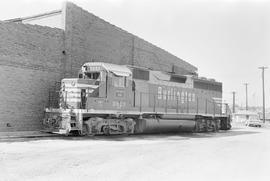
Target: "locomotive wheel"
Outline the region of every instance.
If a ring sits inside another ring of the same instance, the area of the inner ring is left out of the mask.
[[[206,132],[211,132],[212,130],[212,121],[207,119],[206,122]]]
[[[105,135],[110,135],[110,127],[107,125],[103,127],[103,131]]]
[[[200,120],[196,120],[195,126],[194,129],[195,134],[196,133],[200,132]]]
[[[89,133],[88,129],[88,125],[84,124],[83,123],[82,131],[82,135],[88,135]]]
[[[217,121],[216,120],[212,120],[212,129],[213,127],[212,131],[214,132],[217,132],[218,130]]]

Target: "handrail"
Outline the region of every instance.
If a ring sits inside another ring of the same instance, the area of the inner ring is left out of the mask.
[[[152,108],[153,112],[155,112],[159,109],[161,110],[163,109],[165,113],[172,112],[173,109],[175,113],[179,113],[181,109],[181,113],[192,113],[196,114],[213,115],[213,116],[220,115],[228,115],[230,114],[230,110],[227,103],[220,103],[211,98],[204,98],[196,97],[195,100],[190,100],[191,98],[187,96],[186,97],[181,99],[180,97],[174,96],[175,99],[169,99],[169,96],[164,94],[160,95],[152,93],[141,92],[135,91],[138,93],[139,97],[139,99],[137,96],[137,101],[140,101],[134,107],[138,107],[140,112],[142,112],[142,110]],[[162,99],[157,99],[158,96],[162,97],[160,98]]]
[[[149,93],[136,91],[135,98],[136,102],[134,107],[132,104],[131,109],[136,108],[140,112],[154,112],[175,113],[179,113],[203,115],[211,115],[215,116],[222,115],[227,115],[232,114],[227,104],[218,102],[211,98],[207,98],[188,96],[183,97],[174,95],[163,94],[159,94]],[[55,91],[55,93],[60,92],[59,97],[58,108],[61,103],[65,109],[71,107],[67,103],[67,95],[66,91]],[[56,108],[55,102],[52,99],[51,90],[49,96],[49,107]],[[86,99],[86,109],[88,109],[88,102]]]

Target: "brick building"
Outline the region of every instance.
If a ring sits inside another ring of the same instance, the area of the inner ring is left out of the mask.
[[[36,130],[40,130],[43,116],[43,111],[48,103],[48,89],[54,85],[56,81],[60,81],[64,77],[74,77],[82,64],[91,61],[98,61],[109,62],[119,64],[129,64],[167,71],[172,71],[172,69],[180,74],[192,73],[196,73],[197,68],[181,59],[154,45],[109,23],[102,19],[94,15],[71,3],[65,3],[61,11],[61,20],[63,25],[62,29],[48,27],[44,26],[27,24],[15,22],[0,21],[0,98],[1,102],[0,107],[0,131],[13,131]]]

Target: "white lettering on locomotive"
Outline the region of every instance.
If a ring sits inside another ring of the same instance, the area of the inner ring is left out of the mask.
[[[182,90],[181,95],[181,103],[183,104],[185,101],[185,94]]]
[[[181,95],[179,91],[177,91],[177,100],[180,100],[180,95]]]
[[[158,87],[158,99],[162,99],[162,87]]]
[[[186,102],[195,102],[196,97],[195,93],[184,91],[179,90],[176,88],[170,88],[170,87],[166,89],[167,88],[161,87],[159,86],[157,89],[157,98],[160,100],[175,100],[173,101],[179,100],[183,105]]]

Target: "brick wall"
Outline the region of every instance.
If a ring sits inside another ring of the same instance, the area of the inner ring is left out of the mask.
[[[30,25],[0,22],[0,102],[0,131],[12,131],[33,130],[37,130],[41,128],[41,124],[44,108],[47,104],[48,100],[48,89],[57,81],[61,78],[64,66],[64,57],[62,53],[63,49],[63,31],[59,29],[56,29],[34,25]]]
[[[160,48],[155,46],[150,43],[115,26],[71,3],[66,3],[65,43],[67,58],[66,66],[67,76],[73,76],[77,74],[78,69],[84,62],[91,61],[97,61],[110,62],[120,64],[132,64],[171,72],[173,64],[179,67],[181,67],[188,71],[193,72],[197,70],[197,68],[175,56]]]
[[[58,29],[35,25],[29,25],[17,23],[12,23],[0,22],[0,123],[0,131],[12,131],[35,130],[41,129],[44,108],[48,105],[48,90],[58,81],[63,77],[75,77],[80,67],[84,62],[95,61],[100,61],[121,64],[132,64],[171,72],[173,64],[182,68],[174,69],[183,72],[187,71],[194,72],[197,68],[156,46],[113,25],[82,9],[71,3],[67,3],[64,13],[65,25],[65,31]]]

